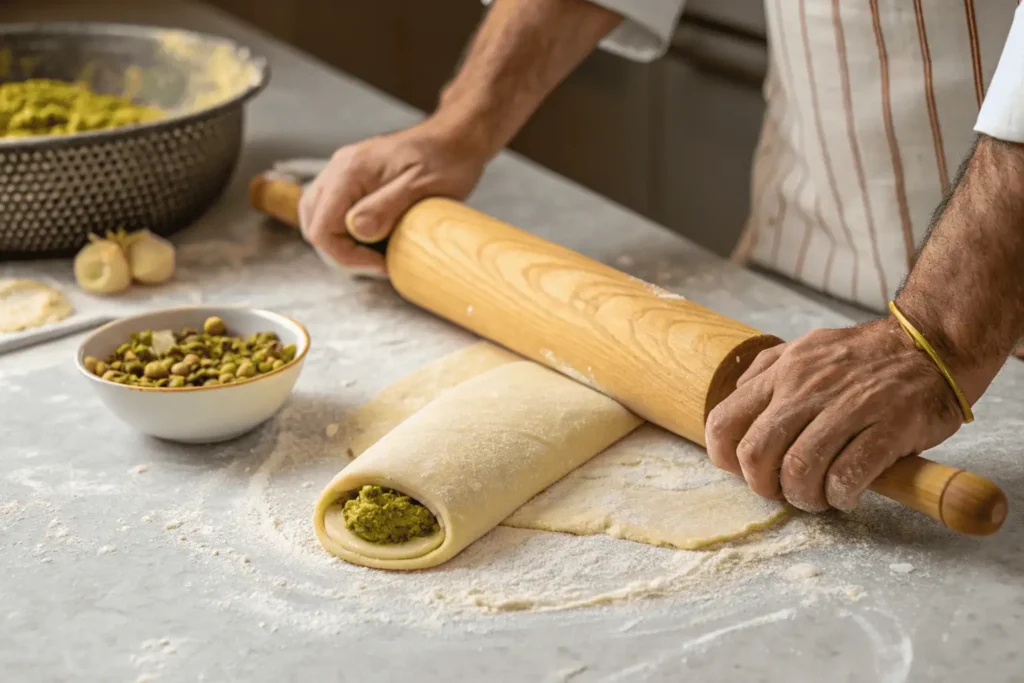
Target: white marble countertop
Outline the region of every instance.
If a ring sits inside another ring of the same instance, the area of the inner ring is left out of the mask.
[[[1010,497],[1011,515],[999,535],[983,540],[955,536],[875,495],[848,519],[833,514],[806,526],[787,553],[776,543],[762,563],[750,554],[742,567],[682,583],[663,577],[697,555],[610,539],[499,529],[438,571],[398,575],[353,568],[325,557],[312,539],[308,516],[318,490],[343,463],[344,442],[326,429],[378,390],[425,362],[467,344],[469,335],[400,301],[386,284],[348,281],[327,270],[293,232],[261,219],[246,206],[246,180],[281,157],[326,155],[341,144],[409,124],[418,113],[210,9],[176,2],[111,5],[13,2],[0,9],[0,20],[90,18],[183,26],[232,36],[271,58],[273,83],[249,108],[245,150],[235,180],[215,209],[178,237],[181,268],[174,284],[107,301],[76,295],[77,314],[118,313],[192,302],[253,304],[277,310],[306,322],[315,341],[294,397],[278,417],[248,436],[220,446],[184,447],[150,440],[128,430],[105,411],[71,362],[78,336],[0,358],[0,681],[96,680],[597,681],[787,681],[1022,680],[1024,625],[1024,446],[1024,364],[1007,366],[976,410],[979,419],[929,456],[973,469],[1001,484]],[[490,167],[471,205],[787,339],[819,326],[846,325],[848,320],[757,275],[731,267],[661,228],[513,155],[503,155]],[[495,613],[450,596],[483,595],[498,583],[513,591],[600,593],[641,579],[665,587],[658,596],[583,609]],[[68,262],[0,264],[0,274],[42,278],[74,291]],[[785,570],[804,563],[817,568],[815,579]],[[725,568],[731,555],[727,549],[709,555]]]

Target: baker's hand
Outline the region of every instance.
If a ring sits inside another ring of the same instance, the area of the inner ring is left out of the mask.
[[[739,380],[737,390],[710,413],[706,427],[707,449],[713,464],[743,476],[753,491],[767,498],[784,498],[800,509],[815,512],[830,508],[851,511],[872,481],[901,457],[917,454],[944,441],[958,430],[964,419],[955,395],[931,360],[915,345],[892,318],[846,329],[816,330],[797,340],[762,352]]]
[[[429,120],[406,130],[356,143],[339,149],[313,183],[303,194],[299,209],[301,227],[305,239],[340,265],[367,274],[386,274],[384,258],[378,253],[360,244],[380,241],[389,235],[404,212],[419,200],[432,196],[442,196],[457,199],[464,199],[480,179],[488,155],[475,148],[465,135]]]

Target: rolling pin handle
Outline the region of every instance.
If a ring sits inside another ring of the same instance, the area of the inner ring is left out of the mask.
[[[300,226],[298,209],[303,189],[297,184],[289,181],[276,178],[268,174],[259,174],[251,181],[249,189],[249,199],[252,207],[296,229]]]
[[[966,534],[983,536],[995,533],[1002,525],[1008,515],[1008,503],[1004,492],[992,482],[968,471],[960,470],[948,483],[942,498],[941,511],[944,524],[948,527]]]
[[[909,456],[898,461],[871,484],[871,490],[927,515],[952,530],[969,535],[983,536],[995,533],[1006,519],[1008,508],[1006,496],[996,484],[975,474],[916,456]]]
[[[295,183],[267,174],[259,174],[250,182],[249,195],[250,205],[254,208],[277,219],[290,227],[299,228],[300,224],[298,209],[302,193],[302,187]],[[385,256],[388,242],[387,238],[377,242],[363,245]]]

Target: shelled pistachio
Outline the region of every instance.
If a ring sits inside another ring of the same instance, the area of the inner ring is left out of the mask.
[[[128,340],[120,345],[104,360],[89,356],[83,358],[83,365],[89,371],[105,380],[125,385],[159,388],[176,388],[209,386],[247,381],[281,368],[295,360],[297,349],[295,344],[283,344],[274,332],[255,333],[246,337],[232,336],[222,318],[210,317],[205,320],[201,331],[187,327],[178,332],[145,330],[131,333]]]

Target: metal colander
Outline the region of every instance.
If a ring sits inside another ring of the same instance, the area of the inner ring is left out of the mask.
[[[68,256],[86,243],[89,233],[104,233],[109,230],[147,228],[165,237],[188,225],[213,204],[229,180],[240,154],[243,128],[243,104],[265,86],[269,73],[265,60],[229,40],[185,31],[123,25],[52,23],[0,26],[0,83],[38,78],[86,82],[95,92],[124,95],[138,103],[158,107],[169,113],[162,120],[125,128],[69,135],[0,139],[0,259]]]

